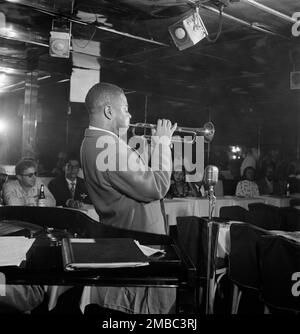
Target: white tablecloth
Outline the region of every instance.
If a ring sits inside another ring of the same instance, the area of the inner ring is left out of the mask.
[[[258,197],[261,198],[264,202],[266,204],[275,206],[280,207],[289,207],[290,205],[290,203],[291,197],[285,196],[280,196],[266,195],[262,195]]]
[[[176,225],[176,218],[182,216],[188,216],[207,217],[209,208],[209,202],[207,198],[175,198],[173,199],[167,199],[164,201],[166,214],[168,217],[168,221],[169,225]],[[217,197],[213,215],[214,217],[219,217],[220,208],[224,206],[240,206],[248,210],[248,205],[251,203],[255,203],[264,202],[264,200],[260,198],[241,198],[233,196],[226,196],[222,197]]]
[[[176,218],[182,216],[194,216],[203,217],[208,216],[209,203],[207,198],[198,198],[188,197],[184,198],[164,199],[166,213],[168,216],[169,225],[176,225]],[[219,217],[220,208],[224,206],[240,206],[248,210],[248,205],[252,203],[263,203],[280,207],[286,207],[290,206],[290,199],[295,196],[288,197],[270,196],[264,195],[254,198],[245,198],[233,196],[229,196],[217,197],[215,206],[213,216]],[[80,210],[94,220],[99,222],[99,217],[93,205],[85,204],[83,208]]]

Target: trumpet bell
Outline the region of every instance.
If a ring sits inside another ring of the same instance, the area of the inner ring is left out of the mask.
[[[207,143],[211,142],[214,136],[215,132],[215,128],[212,122],[208,122],[204,124],[203,129],[204,134],[203,134],[205,142]]]

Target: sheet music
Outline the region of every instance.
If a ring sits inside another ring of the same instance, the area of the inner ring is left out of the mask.
[[[22,261],[26,260],[26,255],[28,251],[32,245],[35,240],[34,238],[30,239],[22,236],[11,236],[9,237],[0,237],[0,266],[19,266]]]
[[[140,249],[145,255],[149,257],[150,256],[151,256],[155,254],[162,254],[162,255],[166,253],[164,250],[162,250],[154,248],[148,247],[149,246],[141,245],[136,239],[135,242]]]

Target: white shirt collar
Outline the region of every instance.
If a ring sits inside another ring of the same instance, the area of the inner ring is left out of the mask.
[[[71,187],[73,182],[74,184],[75,182],[75,187],[77,183],[77,178],[73,181],[72,181],[67,178],[65,178],[67,182],[69,187]]]
[[[106,132],[115,136],[118,138],[119,138],[116,134],[108,130],[102,128],[96,127],[89,125],[89,129],[92,130],[96,130]]]

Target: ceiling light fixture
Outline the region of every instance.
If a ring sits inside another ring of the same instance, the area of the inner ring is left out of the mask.
[[[50,33],[49,50],[49,54],[53,57],[65,58],[69,58],[70,54],[71,31],[71,22],[67,20],[61,19],[53,19],[52,22],[52,30]]]
[[[175,44],[179,50],[183,50],[188,48],[196,44],[206,37],[208,33],[204,24],[200,16],[198,6],[191,14],[191,12],[182,19],[169,26],[168,30]]]

